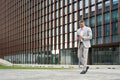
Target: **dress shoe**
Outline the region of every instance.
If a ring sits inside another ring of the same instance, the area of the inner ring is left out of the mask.
[[[85,74],[86,72],[87,71],[83,71],[79,74]]]
[[[89,67],[88,65],[86,68],[86,73],[88,71]]]

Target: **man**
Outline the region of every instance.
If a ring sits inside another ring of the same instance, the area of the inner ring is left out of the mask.
[[[91,46],[90,41],[92,38],[92,32],[90,27],[86,27],[83,20],[82,20],[79,22],[80,26],[80,27],[77,31],[78,47],[78,54],[79,64],[83,65],[83,68],[81,73],[79,74],[85,74],[89,68],[89,66],[87,66],[88,52],[88,51]]]

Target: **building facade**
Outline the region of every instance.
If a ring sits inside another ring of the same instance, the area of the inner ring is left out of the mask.
[[[77,40],[76,38],[77,32],[76,32],[79,27],[78,22],[82,19],[84,20],[86,25],[90,27],[91,27],[93,33],[93,37],[91,41],[92,46],[89,51],[89,58],[88,60],[89,64],[120,64],[120,0],[1,0],[0,5],[0,57],[7,60],[13,62],[11,63],[34,64],[71,64],[73,65],[78,64],[77,53]]]

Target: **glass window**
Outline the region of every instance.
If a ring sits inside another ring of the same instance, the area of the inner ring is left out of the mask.
[[[65,34],[65,42],[67,42],[67,34]]]
[[[64,28],[65,32],[66,34],[67,32],[67,26],[66,24]]]
[[[118,0],[112,0],[112,9],[114,9],[118,8]]]
[[[118,21],[118,10],[114,10],[116,11],[112,11],[112,21]]]
[[[92,32],[92,37],[95,38],[95,28],[93,27],[91,28]]]
[[[78,22],[75,22],[74,25],[74,31],[77,31],[77,26],[78,28],[77,23]]]
[[[69,13],[72,13],[72,5],[69,5]]]
[[[91,11],[90,15],[93,16],[95,13],[95,6],[93,6],[91,7]]]
[[[88,0],[84,0],[85,7],[88,7]]]
[[[110,1],[108,0],[109,1],[105,1],[105,11],[109,11],[110,9]]]
[[[102,44],[102,37],[101,37],[99,38],[98,39],[98,44]]]
[[[114,35],[112,38],[112,42],[118,42],[119,38],[118,40],[118,35]]]
[[[55,8],[55,7],[53,3],[52,8],[54,12]]]
[[[88,8],[87,9],[86,7],[84,16],[85,18],[88,17]]]
[[[62,25],[63,21],[62,16],[60,19],[60,25]]]
[[[62,8],[61,10],[60,8],[60,16],[62,16],[63,12]]]
[[[63,34],[63,27],[61,25],[60,30],[60,34]]]
[[[58,9],[56,12],[56,18],[58,18]]]
[[[105,13],[104,16],[104,21],[105,23],[109,23],[110,21],[110,13]]]
[[[102,0],[97,0],[97,2],[102,2]]]
[[[60,35],[60,43],[63,43],[63,35]]]
[[[88,26],[88,19],[83,20],[85,21],[85,25]]]
[[[104,34],[105,36],[109,36],[110,34],[110,25],[108,24],[109,25],[105,25],[104,31],[105,29]]]
[[[77,13],[74,13],[74,21],[78,20],[77,19]]]
[[[95,4],[95,0],[90,0],[91,5]]]
[[[52,14],[52,18],[54,19],[54,11]]]
[[[70,14],[69,17],[69,22],[72,22],[72,14]]]
[[[64,8],[64,13],[67,14],[67,7]]]
[[[63,7],[63,2],[62,1],[64,0],[60,0],[60,7]]]
[[[69,3],[72,3],[72,0],[69,0]]]
[[[56,28],[56,35],[60,34],[59,33],[58,28]]]
[[[65,43],[65,48],[67,48],[67,43]]]
[[[77,9],[77,3],[74,3],[74,11],[78,10]]]
[[[97,24],[100,25],[102,24],[102,15],[98,15],[100,16],[97,16]]]
[[[74,32],[74,41],[77,41],[77,32]]]
[[[102,3],[98,4],[97,9],[97,13],[99,13],[97,14],[102,13]]]
[[[65,18],[65,24],[67,24],[67,16],[63,17]]]
[[[112,34],[114,35],[118,34],[118,22],[114,22],[116,23],[112,23]]]
[[[72,33],[70,33],[69,36],[69,41],[72,42]]]
[[[58,2],[56,2],[56,9],[58,9]]]
[[[100,26],[98,26],[97,30],[98,28],[97,32],[98,30],[98,37],[101,37],[102,35],[102,27]]]
[[[64,0],[65,4],[66,6],[67,4],[67,0]]]
[[[82,9],[83,5],[82,4],[82,0],[80,0],[79,3],[79,9]]]
[[[90,20],[90,26],[94,26],[95,24],[95,18],[93,16]]]
[[[104,39],[105,44],[106,43],[110,43],[110,36],[106,36]]]
[[[82,19],[82,10],[80,10],[80,19]]]
[[[72,32],[72,24],[73,23],[69,24],[69,32]]]

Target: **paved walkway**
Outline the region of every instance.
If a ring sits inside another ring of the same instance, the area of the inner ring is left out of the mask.
[[[15,69],[17,70],[13,69],[1,69],[0,72],[0,80],[120,80],[120,69],[89,69],[89,71],[85,74],[80,74],[80,70],[78,69],[61,70],[32,70],[34,69],[27,70],[23,69],[25,70]]]

